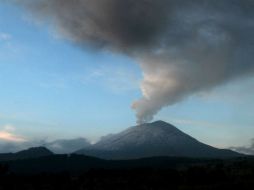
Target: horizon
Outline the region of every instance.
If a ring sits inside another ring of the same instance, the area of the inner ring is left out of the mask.
[[[232,5],[232,10],[237,10],[234,18],[229,10],[227,21],[222,19],[220,14],[215,13],[214,23],[208,22],[208,26],[202,23],[198,34],[188,36],[183,28],[179,34],[185,37],[186,43],[166,37],[169,33],[176,36],[178,24],[172,23],[176,31],[166,31],[164,36],[159,34],[164,27],[155,25],[158,29],[147,32],[148,25],[136,29],[131,22],[135,17],[131,19],[119,18],[125,20],[128,25],[135,28],[135,32],[127,30],[121,23],[114,23],[118,28],[113,27],[104,33],[95,32],[99,40],[94,40],[84,34],[77,36],[82,32],[73,31],[72,23],[61,20],[61,7],[53,7],[49,10],[34,10],[37,4],[31,7],[13,0],[9,1],[0,1],[0,84],[1,88],[0,97],[0,150],[15,150],[24,144],[28,146],[34,143],[50,142],[60,139],[69,139],[86,138],[89,142],[94,143],[104,136],[121,132],[131,126],[137,126],[136,122],[146,122],[164,121],[173,125],[185,133],[206,144],[219,148],[235,147],[239,150],[249,150],[254,152],[254,85],[252,45],[254,27],[248,20],[253,14],[240,16],[242,10],[239,2],[239,10]],[[158,48],[157,36],[163,36],[160,40],[171,41],[175,46],[166,44]],[[95,3],[91,7],[96,11],[101,10],[107,15],[110,7],[102,8]],[[188,10],[192,16],[189,21],[199,22],[200,15],[193,15],[192,7]],[[191,46],[194,35],[199,46],[196,50]],[[216,52],[204,58],[202,53],[205,48],[209,52]],[[112,15],[105,16],[105,20],[99,16],[104,25]],[[206,60],[208,65],[197,64],[193,62]],[[201,11],[196,14],[203,14],[207,20],[211,18]],[[228,22],[230,27],[218,27]],[[166,65],[168,61],[174,62],[173,66]],[[223,61],[232,63],[220,66]],[[185,19],[186,14],[181,12],[184,16],[176,19]],[[96,30],[91,23],[91,31]],[[121,12],[120,6],[115,14]],[[55,15],[54,11],[59,11],[59,15]],[[186,64],[186,58],[192,59]],[[230,38],[233,42],[226,42]],[[235,43],[239,45],[236,49]],[[101,44],[106,44],[103,48]],[[155,67],[153,61],[157,63]],[[214,64],[218,62],[219,66]]]
[[[157,120],[150,122],[144,123],[129,127],[118,133],[114,133],[106,134],[102,136],[96,141],[93,142],[88,139],[85,137],[80,137],[72,139],[58,139],[50,141],[45,140],[37,141],[26,142],[26,141],[19,143],[19,145],[14,143],[13,144],[9,143],[9,146],[5,147],[5,148],[0,150],[0,154],[5,153],[18,153],[24,151],[29,151],[34,149],[45,148],[54,154],[76,154],[76,151],[79,151],[86,147],[87,145],[91,146],[90,148],[104,140],[107,137],[112,137],[112,135],[118,135],[125,132],[126,131],[135,128],[145,127],[154,128],[158,127],[158,125],[153,125],[156,124],[166,124],[166,127],[170,126],[171,127],[176,128],[174,129],[178,130],[180,129],[170,123],[168,123],[162,120]],[[254,155],[253,148],[254,144],[254,140],[252,140],[252,145],[251,143],[249,146],[229,147],[222,148],[216,147],[222,150],[226,149],[234,151],[243,155]],[[192,138],[203,144],[200,140],[190,136]],[[190,135],[180,130],[180,133],[186,134],[188,136]],[[68,145],[69,146],[73,147],[70,149],[68,149]],[[75,141],[79,143],[75,145]],[[10,149],[9,151],[7,150]]]
[[[39,153],[43,154],[50,156],[59,154],[60,155],[77,155],[90,156],[96,158],[107,159],[104,157],[87,154],[87,150],[95,148],[94,150],[96,150],[96,146],[98,146],[98,144],[104,144],[104,140],[111,137],[115,135],[119,138],[121,134],[125,134],[125,130],[130,132],[130,130],[135,131],[135,128],[155,128],[159,128],[159,131],[157,130],[157,135],[160,130],[160,135],[164,134],[165,131],[161,131],[163,125],[163,130],[167,128],[171,128],[175,129],[168,134],[165,133],[166,137],[168,135],[174,135],[175,137],[175,132],[178,133],[178,138],[181,136],[193,140],[201,145],[202,144],[206,146],[206,145],[194,138],[185,133],[169,123],[166,122],[161,120],[157,120],[152,122],[139,124],[135,126],[132,126],[117,134],[109,134],[103,137],[93,144],[92,142],[86,141],[88,140],[84,138],[70,139],[60,139],[56,141],[50,142],[45,142],[41,144],[20,147],[20,149],[16,149],[15,151],[9,152],[3,152],[3,156],[6,153],[10,153],[14,155],[14,160],[15,158],[16,160],[15,155],[16,153],[20,153],[24,154],[26,152],[29,154],[33,152],[35,155]],[[80,146],[81,149],[74,149],[67,151],[66,147],[62,146],[63,147],[57,147],[58,146],[64,145],[64,144],[57,144],[57,142],[64,141],[65,141],[65,146],[66,145],[71,145],[73,140],[84,141],[89,144],[88,149],[85,149],[88,147]],[[237,157],[250,156],[254,154],[251,152],[241,150],[237,147],[233,147],[230,149],[216,149],[221,151],[226,150],[230,150],[233,154],[234,156],[232,158],[237,155]],[[163,157],[176,157],[174,156],[169,156],[163,155],[165,156],[154,156],[135,158],[129,158],[135,160],[135,159]],[[139,135],[145,135],[146,133],[144,130],[141,134],[140,132]],[[58,152],[61,151],[61,148],[62,148],[63,152]],[[82,153],[83,149],[86,152]],[[160,146],[158,143],[156,146]],[[177,156],[180,157],[185,157],[183,156]],[[160,138],[163,138],[161,135]],[[2,154],[0,151],[0,155]],[[148,140],[149,142],[149,139],[145,139]],[[34,152],[35,150],[37,153]]]

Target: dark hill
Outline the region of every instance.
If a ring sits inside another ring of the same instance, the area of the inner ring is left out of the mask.
[[[53,155],[53,153],[44,147],[34,147],[26,150],[21,151],[14,153],[6,153],[0,154],[0,161],[16,160],[25,159],[36,158],[40,157]]]

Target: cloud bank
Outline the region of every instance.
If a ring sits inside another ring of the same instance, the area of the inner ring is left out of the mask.
[[[143,72],[144,77],[141,86],[143,97],[133,103],[132,107],[136,112],[138,123],[150,121],[157,112],[164,107],[174,104],[195,93],[207,90],[235,79],[248,76],[254,74],[254,0],[248,0],[155,0],[80,0],[12,0],[26,7],[36,18],[47,22],[62,36],[80,46],[89,46],[95,48],[104,49],[118,53],[125,54],[137,60]]]
[[[85,147],[86,148],[87,148],[91,145],[89,141],[84,138],[78,138],[76,139],[63,139],[52,141],[50,142],[45,140],[41,140],[13,141],[0,140],[0,153],[16,152],[33,147],[38,147],[42,146],[47,148],[53,152],[59,154],[67,154],[75,152],[75,151]]]
[[[232,150],[242,153],[250,155],[254,155],[254,137],[251,141],[251,145],[249,146],[234,147],[230,147]]]
[[[14,127],[10,125],[5,125],[1,131],[0,129],[0,141],[16,142],[24,142],[27,140],[23,137],[15,134],[15,129],[16,131],[15,127]]]
[[[65,139],[53,141],[54,142],[46,142],[42,145],[49,149],[55,153],[60,154],[72,153],[76,151],[85,147],[86,148],[90,147],[91,145],[89,141],[87,139],[83,138],[76,138],[78,139],[73,139],[65,140]]]

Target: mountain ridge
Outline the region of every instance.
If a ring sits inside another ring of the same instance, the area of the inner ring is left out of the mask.
[[[33,147],[20,151],[19,151],[15,153],[1,153],[0,156],[0,161],[20,160],[25,159],[40,158],[38,157],[50,156],[55,154],[46,148],[41,146],[39,147]]]

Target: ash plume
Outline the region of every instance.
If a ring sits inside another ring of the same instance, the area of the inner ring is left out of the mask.
[[[19,0],[13,1],[24,6],[34,14],[39,19],[43,19],[51,24],[60,35],[79,45],[86,45],[128,55],[137,60],[142,69],[144,77],[141,86],[143,97],[133,103],[132,107],[136,112],[138,123],[150,121],[157,112],[164,107],[171,105],[195,93],[207,90],[234,79],[254,74],[254,0],[132,0]]]

